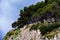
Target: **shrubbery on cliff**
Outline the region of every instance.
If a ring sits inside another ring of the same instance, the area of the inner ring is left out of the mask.
[[[24,7],[24,9],[20,10],[20,12],[19,16],[20,16],[17,20],[17,21],[12,24],[12,27],[15,28],[22,28],[24,25],[32,23],[36,21],[42,21],[44,19],[40,19],[43,17],[41,16],[46,17],[44,15],[48,13],[49,14],[50,14],[54,15],[55,19],[56,17],[60,17],[60,0],[44,0],[46,1],[39,2],[35,4],[30,5],[29,7]],[[35,21],[35,19],[36,19],[36,20]]]

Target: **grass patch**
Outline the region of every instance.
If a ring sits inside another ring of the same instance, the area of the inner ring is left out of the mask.
[[[20,34],[20,29],[16,29],[9,31],[5,37],[4,38],[4,39],[8,39],[7,38],[12,36],[13,34],[14,37],[18,35],[19,32]]]
[[[44,36],[50,39],[51,38],[53,38],[59,31],[60,33],[60,31],[56,29],[52,31],[45,34]]]

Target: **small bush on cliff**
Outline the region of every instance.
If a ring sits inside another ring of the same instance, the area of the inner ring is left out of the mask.
[[[49,25],[44,23],[42,23],[39,27],[40,30],[42,35],[46,34],[49,30]]]
[[[14,37],[18,35],[19,32],[20,34],[20,30],[19,29],[16,29],[9,31],[5,37],[4,39],[8,39],[7,38],[12,36],[13,34]]]
[[[39,24],[35,24],[37,25],[32,25],[30,29],[31,30],[37,30],[39,26]]]
[[[42,36],[43,35],[54,30],[55,29],[59,28],[60,26],[60,24],[56,22],[51,24],[45,25],[47,24],[41,24],[41,26],[39,28],[41,32]]]

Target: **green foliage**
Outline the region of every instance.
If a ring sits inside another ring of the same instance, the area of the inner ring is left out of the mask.
[[[45,0],[45,3],[44,1],[36,3],[37,4],[33,4],[28,7],[24,7],[21,11],[20,9],[20,15],[18,16],[20,16],[17,20],[16,22],[12,23],[12,27],[14,28],[19,27],[17,28],[22,28],[24,25],[29,24],[27,23],[35,18],[41,17],[39,19],[42,17],[43,14],[43,16],[48,13],[55,14],[56,12],[56,15],[54,15],[55,17],[59,16],[60,18],[60,0]],[[31,23],[32,23],[32,22],[31,21]]]
[[[59,30],[55,29],[54,30],[44,35],[45,37],[49,38],[49,39],[54,37],[58,32],[60,32]]]
[[[43,35],[54,30],[55,29],[59,28],[60,27],[60,23],[59,25],[57,22],[54,23],[46,25],[48,24],[41,24],[41,26],[39,28],[41,32],[42,36]]]
[[[20,10],[19,18],[17,19],[17,21],[14,22],[14,23],[12,23],[12,27],[15,28],[15,30],[12,30],[10,32],[7,33],[7,35],[5,36],[5,38],[10,37],[11,35],[14,35],[14,36],[17,35],[20,31],[19,28],[22,28],[24,25],[29,24],[29,22],[33,23],[36,19],[40,19],[38,21],[40,21],[41,22],[43,19],[42,16],[45,17],[45,15],[51,13],[52,14],[51,17],[54,16],[55,19],[60,18],[60,0],[45,0],[46,1],[38,2],[39,3],[33,4],[28,7],[24,7],[22,10]],[[45,23],[37,24],[36,25],[33,25],[30,27],[30,30],[36,30],[39,29],[40,30],[42,35],[45,35],[46,33],[53,31],[54,29],[56,29],[60,27],[60,24],[57,22],[51,24],[48,23],[46,25]],[[47,37],[52,35],[47,35]],[[53,34],[55,35],[54,33]],[[37,18],[35,19],[35,18]],[[16,28],[18,28],[16,29]],[[47,16],[48,17],[48,16]],[[34,20],[35,19],[35,20]],[[32,20],[33,20],[33,21]]]
[[[46,5],[47,4],[51,4],[53,2],[58,2],[59,5],[60,0],[45,0]]]
[[[41,24],[39,28],[41,32],[42,35],[46,34],[50,29],[49,30],[49,25],[42,23],[44,24]]]
[[[30,29],[31,30],[37,30],[39,25],[39,24],[35,25],[32,25]]]
[[[45,2],[41,1],[43,2],[38,2],[35,7],[36,7],[37,11],[39,8],[43,8],[45,6]]]
[[[9,31],[5,37],[3,38],[7,39],[7,38],[12,36],[13,34],[14,37],[18,35],[19,32],[20,34],[20,29],[15,29],[10,31]]]
[[[54,29],[58,29],[60,26],[60,24],[56,22],[51,24],[50,23],[46,23],[48,24],[44,23],[33,25],[30,27],[30,30],[35,30],[39,29],[40,30],[42,35],[44,35],[49,32],[53,31]]]
[[[16,28],[17,24],[17,22],[14,22],[12,25],[13,28]]]

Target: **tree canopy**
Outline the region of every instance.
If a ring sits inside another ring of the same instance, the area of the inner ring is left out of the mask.
[[[55,14],[56,13],[55,17],[56,16],[59,16],[60,18],[60,0],[44,0],[46,1],[42,1],[35,4],[30,5],[29,7],[25,7],[21,10],[20,11],[19,17],[20,16],[17,20],[16,22],[12,23],[12,27],[15,28],[17,27],[20,28],[27,24],[29,24],[31,22],[32,24],[33,19],[36,18],[36,19],[39,18],[37,19],[41,18],[42,15],[49,13]]]

